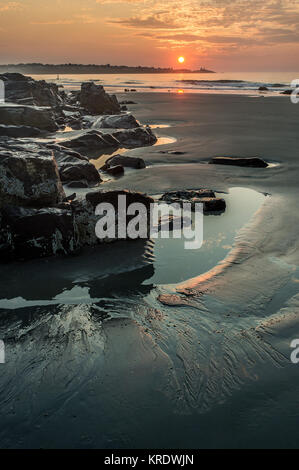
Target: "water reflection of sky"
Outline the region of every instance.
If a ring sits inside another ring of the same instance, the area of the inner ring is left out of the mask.
[[[224,259],[232,247],[236,234],[251,218],[261,205],[264,199],[263,195],[252,190],[243,188],[232,188],[229,194],[219,194],[218,196],[223,197],[226,201],[227,206],[226,210],[223,214],[216,216],[211,215],[204,217],[204,231],[203,244],[200,249],[190,250],[184,249],[184,239],[157,239],[155,243],[154,250],[155,259],[154,264],[155,273],[151,278],[144,283],[165,284],[177,283],[207,272]]]

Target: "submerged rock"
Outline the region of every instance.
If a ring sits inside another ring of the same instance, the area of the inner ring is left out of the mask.
[[[140,127],[140,125],[136,118],[130,114],[121,115],[101,116],[93,123],[92,128],[99,129],[103,128],[107,128],[114,129],[112,128],[121,129],[132,129]]]
[[[197,203],[203,204],[203,212],[206,214],[212,213],[219,214],[225,211],[226,207],[226,203],[224,199],[216,197],[215,192],[211,190],[207,189],[202,189],[198,190],[189,190],[173,191],[165,193],[159,200],[171,204],[178,204],[182,207],[184,203],[191,203],[191,210],[194,211]]]
[[[81,84],[81,92],[79,96],[80,102],[82,107],[83,107],[91,114],[97,115],[98,114],[114,114],[120,112],[120,106],[117,100],[115,95],[110,95],[106,93],[102,85],[97,85],[92,82],[86,82]]]
[[[29,106],[15,105],[5,105],[1,106],[0,119],[0,124],[11,126],[27,126],[36,128],[52,132],[56,131],[58,128],[55,121],[55,117],[53,111],[49,108],[45,108]]]
[[[145,163],[143,159],[138,157],[130,157],[125,155],[117,154],[107,159],[105,165],[100,169],[106,172],[109,168],[117,166],[128,167],[138,169],[142,169],[146,167]]]
[[[264,168],[268,167],[268,163],[267,163],[262,159],[258,157],[235,157],[226,156],[222,157],[213,157],[209,163],[211,164],[230,165],[246,167]]]

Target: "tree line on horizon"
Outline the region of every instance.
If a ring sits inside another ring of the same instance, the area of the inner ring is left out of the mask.
[[[99,65],[95,64],[75,64],[71,63],[61,64],[26,63],[25,63],[21,63],[17,64],[0,64],[0,72],[12,72],[42,74],[48,73],[49,74],[82,73],[205,73],[214,73],[213,71],[207,70],[204,67],[198,70],[180,69],[167,68],[143,66],[112,65],[108,64]]]

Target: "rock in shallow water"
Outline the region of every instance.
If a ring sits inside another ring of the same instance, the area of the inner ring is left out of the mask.
[[[213,157],[209,163],[211,164],[230,165],[246,167],[266,168],[269,164],[262,159],[258,157],[233,157],[227,156],[221,157],[216,156],[218,157]]]
[[[59,166],[59,172],[61,179],[63,183],[82,180],[87,181],[91,184],[96,184],[101,182],[102,180],[97,170],[94,165],[88,162],[84,161],[80,161],[75,163],[64,163]]]
[[[101,169],[101,170],[106,171],[112,167],[117,166],[128,167],[138,169],[142,169],[146,167],[145,163],[143,159],[138,157],[131,157],[119,154],[117,154],[107,159],[106,163],[105,164]]]
[[[215,192],[211,190],[207,189],[202,189],[198,190],[189,190],[173,191],[165,193],[159,200],[171,204],[178,204],[181,206],[185,203],[191,203],[191,210],[194,211],[197,203],[203,204],[203,212],[206,214],[219,214],[225,211],[226,207],[226,203],[224,199],[216,197]]]

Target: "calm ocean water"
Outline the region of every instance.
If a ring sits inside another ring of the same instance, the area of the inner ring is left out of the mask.
[[[260,86],[265,86],[269,87],[272,93],[277,94],[284,90],[290,88],[291,81],[299,78],[299,71],[297,72],[243,72],[204,74],[205,73],[189,74],[178,73],[170,74],[118,74],[86,75],[82,74],[74,75],[61,75],[58,81],[56,76],[50,75],[32,75],[36,79],[44,79],[48,81],[53,81],[62,85],[68,89],[75,89],[79,88],[82,82],[91,80],[103,85],[107,88],[111,88],[116,92],[121,92],[125,89],[147,92],[180,92],[228,93],[255,94]]]

